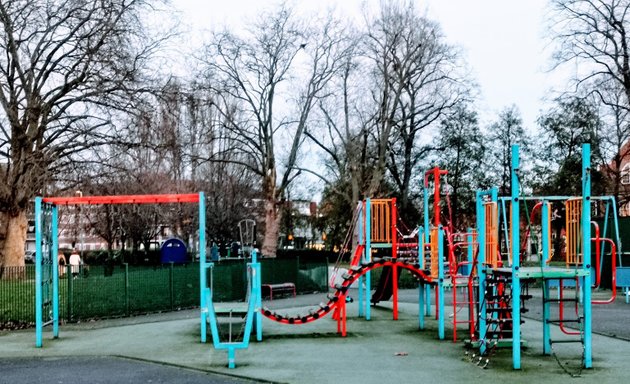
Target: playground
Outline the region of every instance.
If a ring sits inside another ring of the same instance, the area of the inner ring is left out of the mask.
[[[291,327],[264,319],[265,341],[251,344],[249,349],[238,352],[238,368],[233,370],[227,368],[224,351],[216,350],[198,342],[198,310],[194,310],[66,325],[60,339],[47,341],[43,349],[33,348],[33,332],[28,330],[0,334],[0,368],[4,378],[11,378],[10,383],[58,382],[53,380],[37,381],[35,371],[53,363],[71,373],[84,365],[74,363],[73,358],[94,358],[93,362],[100,367],[87,376],[103,373],[107,367],[122,383],[134,377],[137,372],[152,372],[155,366],[176,370],[175,375],[161,377],[162,382],[197,383],[190,377],[198,375],[208,382],[233,382],[230,375],[236,375],[238,382],[251,382],[241,378],[250,378],[256,382],[297,383],[343,382],[352,383],[410,382],[427,381],[438,383],[467,382],[474,383],[506,381],[516,383],[536,382],[563,383],[572,380],[560,367],[552,356],[542,356],[540,321],[527,319],[523,326],[523,334],[530,346],[524,350],[523,366],[520,371],[512,370],[510,352],[502,349],[491,356],[489,365],[483,370],[472,358],[471,351],[459,343],[437,340],[437,322],[428,319],[425,332],[417,332],[417,292],[413,290],[400,290],[399,321],[391,321],[391,301],[372,308],[372,321],[357,319],[355,310],[349,305],[349,331],[346,338],[337,337],[335,330],[335,322],[329,317],[298,327]],[[622,299],[618,298],[615,306],[598,307],[593,315],[611,319],[609,328],[599,329],[594,325],[594,368],[581,371],[581,380],[595,380],[599,383],[616,383],[627,374],[625,366],[630,345],[630,312]],[[299,311],[322,298],[316,294],[274,300],[275,308]],[[558,357],[567,368],[576,371],[580,363],[579,352],[557,349]],[[22,370],[11,377],[9,362],[15,359],[29,361],[28,369],[35,376],[26,376]],[[624,332],[625,340],[600,335]],[[209,374],[219,373],[221,381],[210,381]],[[49,369],[41,376],[51,378],[55,370]],[[356,297],[357,289],[350,289],[350,295]],[[532,317],[537,317],[535,308],[531,308]],[[452,332],[447,325],[447,335]],[[73,383],[66,378],[63,383]]]
[[[476,227],[457,233],[452,224],[448,188],[444,187],[448,171],[436,167],[424,173],[423,223],[415,228],[408,228],[398,216],[396,199],[367,199],[358,203],[330,279],[327,294],[295,296],[295,282],[263,285],[253,219],[238,223],[244,252],[247,257],[245,300],[239,302],[215,303],[215,264],[205,254],[205,194],[133,196],[57,197],[36,199],[36,315],[35,350],[23,352],[24,332],[4,336],[0,355],[33,357],[82,356],[87,355],[116,356],[209,372],[227,373],[260,381],[304,383],[327,381],[368,382],[428,380],[442,382],[472,382],[525,379],[552,382],[588,375],[602,383],[623,378],[624,357],[628,355],[627,294],[617,296],[617,288],[627,293],[630,268],[624,267],[615,202],[611,196],[590,196],[590,146],[582,146],[581,196],[530,196],[522,193],[518,145],[512,147],[511,186],[509,196],[499,196],[496,188],[476,191]],[[66,326],[60,334],[57,264],[57,206],[67,204],[170,204],[191,203],[199,206],[199,310],[156,319],[151,322]],[[552,253],[552,211],[564,211],[564,247],[561,253]],[[401,274],[414,276],[417,288],[411,291],[398,288]],[[602,227],[590,217],[596,203],[604,214]],[[526,251],[529,243],[538,245],[534,261]],[[44,326],[52,326],[51,338],[44,338]],[[535,237],[532,222],[538,222],[538,241]],[[378,282],[371,275],[379,270]],[[601,286],[608,279],[610,290]],[[263,287],[269,300],[263,301]]]

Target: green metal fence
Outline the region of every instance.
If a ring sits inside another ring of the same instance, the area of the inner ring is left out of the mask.
[[[59,268],[60,318],[69,322],[87,319],[126,316],[135,314],[191,308],[199,305],[199,264],[179,265],[170,264],[161,266],[83,266],[74,276],[69,266]],[[35,316],[35,269],[32,264],[25,267],[7,267],[0,269],[0,328],[21,328],[33,325]],[[289,260],[263,259],[262,264],[262,284],[294,282],[299,293],[327,291],[328,267],[326,261],[300,263],[297,259]],[[244,300],[246,295],[246,261],[241,259],[216,262],[212,277],[214,301],[233,301]]]

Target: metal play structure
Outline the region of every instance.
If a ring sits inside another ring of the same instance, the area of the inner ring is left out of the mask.
[[[418,278],[419,296],[419,328],[424,330],[424,313],[430,312],[430,302],[428,298],[429,287],[435,285],[438,291],[443,291],[444,273],[443,253],[444,249],[442,228],[437,228],[433,240],[433,259],[426,260],[418,255],[424,255],[422,241],[418,242],[418,230],[403,234],[400,229],[403,225],[398,216],[396,204],[396,199],[367,199],[358,203],[353,216],[351,227],[347,234],[331,282],[332,292],[327,295],[328,301],[302,315],[287,315],[266,308],[262,308],[263,315],[272,320],[285,324],[304,324],[322,318],[331,312],[337,323],[337,331],[342,337],[347,335],[347,313],[346,308],[348,290],[353,283],[358,282],[358,294],[359,316],[370,320],[370,304],[391,298],[393,303],[393,320],[398,319],[398,278],[400,271],[406,269]],[[378,286],[372,296],[371,271],[378,268],[384,269]],[[350,268],[343,272],[339,267],[343,251],[351,253]],[[444,316],[438,318],[438,333],[440,339],[444,338]],[[438,313],[444,313],[442,300],[438,305]],[[430,275],[431,266],[437,271],[435,275]],[[376,252],[379,257],[371,257]],[[340,281],[336,282],[338,276]]]
[[[262,304],[260,272],[261,268],[260,264],[257,260],[257,250],[253,249],[251,253],[251,262],[247,263],[247,295],[245,307],[232,306],[223,308],[219,310],[215,308],[213,301],[213,279],[212,281],[214,263],[208,263],[202,262],[208,275],[209,284],[202,289],[202,313],[201,342],[206,343],[206,324],[209,323],[211,331],[214,348],[220,350],[227,350],[228,356],[228,368],[235,368],[235,353],[237,349],[248,349],[250,338],[253,329],[255,329],[257,341],[262,341],[262,320],[260,309]],[[221,333],[221,326],[226,329]]]
[[[521,192],[519,149],[516,145],[511,148],[511,196],[499,196],[496,188],[477,192],[477,226],[479,247],[476,259],[476,269],[478,273],[478,320],[475,344],[483,355],[500,346],[512,347],[513,369],[521,369],[521,348],[523,343],[521,332],[521,314],[525,311],[524,304],[530,297],[528,287],[531,282],[540,282],[543,288],[543,311],[542,315],[543,353],[547,355],[554,354],[553,346],[562,343],[580,343],[583,351],[582,362],[583,368],[592,368],[592,305],[609,303],[615,300],[615,267],[620,247],[614,198],[610,196],[595,197],[591,195],[590,145],[584,144],[582,148],[582,196],[524,196]],[[536,210],[540,210],[541,245],[538,259],[532,267],[523,265],[523,251],[530,234],[530,227],[521,235],[522,220],[521,207],[527,211],[533,203],[531,218]],[[552,204],[562,206],[566,214],[564,260],[558,265],[552,265],[552,231],[551,226]],[[600,283],[602,261],[605,255],[610,256],[612,269],[612,297],[608,300],[592,300],[592,289]],[[605,206],[606,214],[604,232],[608,224],[607,216],[611,208],[616,240],[600,238],[598,223],[590,221],[593,201]],[[550,324],[556,324],[566,336],[552,337]],[[562,292],[569,284],[575,287],[575,297],[566,297]],[[558,315],[553,319],[551,307],[554,303],[558,305]],[[558,286],[558,297],[552,295],[550,289],[554,284]],[[569,330],[564,327],[572,323],[578,327],[577,331]],[[574,305],[575,310],[565,311],[565,305]],[[605,252],[608,245],[611,252]],[[592,227],[595,233],[592,237]]]
[[[244,305],[232,304],[226,307],[216,308],[213,301],[213,279],[214,263],[208,263],[205,257],[200,257],[201,283],[201,342],[206,343],[207,326],[209,322],[211,331],[214,348],[220,350],[227,350],[228,356],[228,368],[236,368],[235,355],[237,349],[248,349],[251,333],[255,329],[257,342],[262,340],[262,320],[261,309],[262,305],[261,284],[261,266],[257,259],[257,250],[253,248],[255,239],[255,220],[242,220],[239,224],[239,229],[242,245],[251,258],[247,266],[247,295]]]
[[[59,337],[59,317],[58,248],[58,207],[62,205],[95,205],[118,204],[155,204],[178,203],[197,203],[199,207],[199,247],[200,259],[205,260],[206,243],[205,238],[205,201],[204,192],[196,194],[133,195],[111,196],[43,197],[35,197],[36,267],[36,319],[36,347],[43,347],[43,326],[52,325],[53,338]],[[201,270],[201,278],[205,283],[205,270]],[[206,319],[202,312],[202,322]],[[203,294],[201,298],[203,305]]]

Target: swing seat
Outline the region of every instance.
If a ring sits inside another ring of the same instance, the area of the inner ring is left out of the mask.
[[[630,303],[630,267],[616,267],[616,286],[622,288],[624,292],[625,298],[626,303]]]

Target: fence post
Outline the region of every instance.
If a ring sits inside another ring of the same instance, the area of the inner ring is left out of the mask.
[[[169,276],[169,285],[170,305],[170,310],[173,311],[174,309],[174,263],[170,261]]]
[[[73,315],[73,286],[72,265],[68,264],[66,266],[67,292],[67,318],[68,322],[72,321]]]
[[[129,293],[129,267],[128,263],[124,263],[125,269],[124,279],[124,283],[125,287],[124,286],[125,296],[125,312],[127,317],[130,316],[130,312]]]
[[[300,281],[299,277],[300,271],[300,259],[299,255],[297,256],[296,257],[296,265],[295,282],[296,290],[297,292],[301,292]]]

